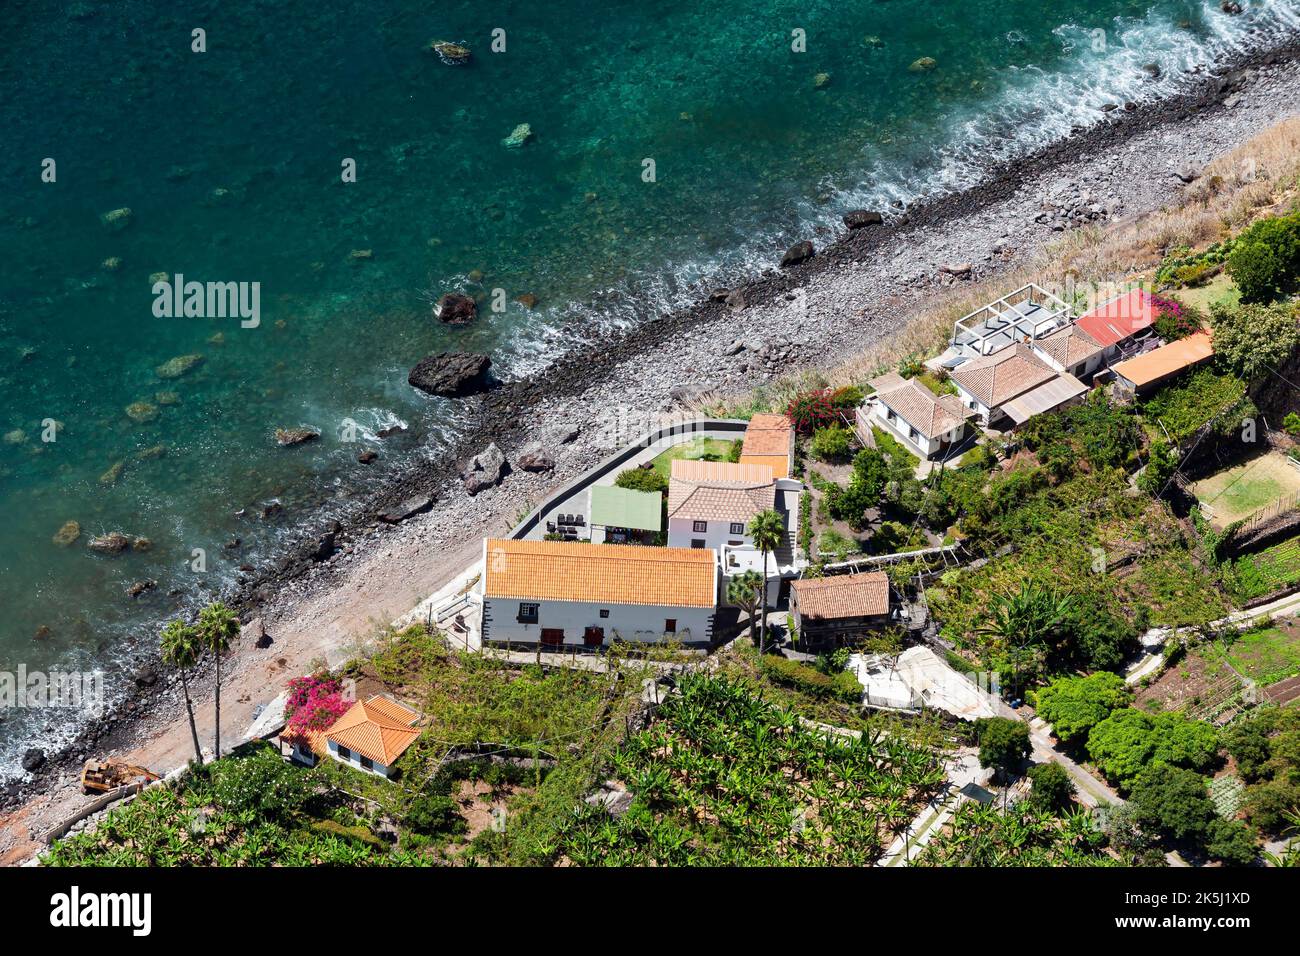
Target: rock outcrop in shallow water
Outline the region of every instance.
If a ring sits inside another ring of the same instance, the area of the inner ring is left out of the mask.
[[[446,293],[438,300],[435,313],[438,319],[444,323],[458,325],[471,323],[477,317],[477,305],[473,298],[459,293]]]
[[[444,397],[460,397],[484,391],[488,386],[488,374],[492,360],[486,355],[456,352],[431,355],[423,359],[412,368],[408,376],[408,383],[426,393]]]

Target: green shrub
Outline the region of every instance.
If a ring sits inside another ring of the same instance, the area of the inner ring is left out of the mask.
[[[849,428],[841,424],[833,424],[817,429],[814,433],[810,442],[810,452],[813,457],[822,461],[838,461],[846,459],[849,455],[853,445],[853,434]]]
[[[999,717],[978,719],[975,723],[975,733],[979,746],[979,761],[982,766],[995,768],[1004,772],[1013,770],[1027,759],[1031,750],[1029,725],[1019,720]]]
[[[1084,677],[1061,677],[1039,690],[1036,695],[1038,715],[1053,725],[1056,736],[1064,742],[1085,738],[1094,726],[1104,720],[1117,708],[1126,706],[1133,698],[1123,678],[1115,674],[1103,671]]]
[[[650,492],[666,493],[668,489],[668,482],[660,472],[651,468],[630,468],[619,473],[615,480],[615,486],[626,489]]]
[[[444,794],[424,792],[416,796],[408,807],[403,819],[404,825],[415,832],[430,835],[462,831],[465,827],[465,822],[458,811],[457,805],[451,797]]]
[[[865,398],[865,391],[859,386],[844,386],[834,389],[828,396],[830,403],[834,408],[842,410],[852,410],[861,405]]]
[[[366,827],[358,825],[348,826],[333,820],[328,819],[311,822],[310,829],[320,834],[337,836],[350,841],[374,848],[383,848],[387,845]]]
[[[1057,811],[1068,807],[1074,796],[1075,788],[1069,774],[1061,765],[1053,762],[1036,765],[1029,770],[1028,775],[1032,786],[1030,800],[1034,806],[1048,810]]]
[[[760,662],[760,669],[764,675],[775,683],[783,685],[814,697],[839,700],[848,703],[857,703],[861,701],[863,692],[861,685],[854,674],[848,671],[841,671],[831,676],[797,661],[781,657],[765,655]]]
[[[1283,420],[1283,429],[1290,435],[1294,437],[1300,437],[1300,415],[1293,411],[1287,413]]]
[[[1240,821],[1221,819],[1210,820],[1206,833],[1205,849],[1210,856],[1232,866],[1247,866],[1256,860],[1259,854],[1254,833],[1248,825]]]
[[[1300,284],[1300,213],[1260,220],[1240,234],[1228,259],[1228,269],[1241,294],[1242,301],[1248,303],[1269,303],[1295,291]]]

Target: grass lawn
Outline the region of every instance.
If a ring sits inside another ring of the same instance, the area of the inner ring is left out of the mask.
[[[1239,304],[1240,295],[1235,285],[1226,273],[1221,273],[1204,286],[1179,289],[1171,293],[1186,305],[1195,307],[1208,315],[1211,304],[1222,303],[1232,306]]]
[[[1269,684],[1300,673],[1300,635],[1295,628],[1270,627],[1264,629],[1243,634],[1227,648],[1226,657],[1233,667],[1242,674],[1262,685]]]
[[[1212,524],[1219,529],[1272,503],[1285,495],[1300,491],[1300,470],[1289,464],[1283,455],[1270,452],[1194,483],[1192,489],[1198,500],[1210,510]]]
[[[738,442],[708,438],[697,438],[690,441],[673,446],[655,458],[652,463],[655,469],[666,479],[670,477],[672,460],[697,460],[728,461],[733,447]]]

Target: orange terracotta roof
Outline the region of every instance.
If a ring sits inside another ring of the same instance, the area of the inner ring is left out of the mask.
[[[298,731],[286,727],[279,736],[282,741],[291,745],[300,742],[318,756],[326,756],[328,751],[324,731],[316,730]]]
[[[993,408],[1049,380],[1056,374],[1024,344],[1018,342],[988,356],[977,358],[963,364],[951,372],[951,378],[987,407]]]
[[[1206,360],[1214,355],[1210,334],[1205,331],[1201,331],[1113,366],[1115,374],[1123,377],[1138,387],[1152,384]]]
[[[786,416],[777,414],[758,414],[751,419],[745,433],[742,449],[742,456],[764,456],[787,455],[790,451],[793,430]]]
[[[1084,330],[1072,323],[1059,330],[1037,340],[1034,345],[1048,355],[1060,365],[1067,368],[1103,352],[1103,346]]]
[[[915,380],[906,380],[899,378],[898,383],[887,383],[884,389],[876,389],[876,398],[899,415],[910,425],[929,439],[937,438],[960,425],[974,413],[966,408],[955,395],[937,395],[928,388]]]
[[[1155,308],[1149,294],[1142,290],[1135,290],[1110,300],[1076,319],[1076,324],[1103,347],[1109,347],[1133,336],[1138,332],[1150,327],[1155,321]]]
[[[671,470],[667,510],[668,516],[705,521],[725,521],[746,522],[760,511],[773,508],[775,503],[775,476],[772,467],[764,465],[696,460],[673,460]]]
[[[376,695],[363,702],[358,701],[334,723],[324,735],[327,741],[356,752],[388,768],[419,737],[420,731],[411,725],[421,717],[417,712],[381,695]]]
[[[524,600],[562,600],[588,603],[686,607],[714,607],[716,603],[717,560],[712,549],[699,549],[507,539],[488,539],[486,545],[485,597]]]
[[[842,576],[837,575],[814,579],[796,579],[792,583],[800,618],[829,619],[878,616],[888,614],[890,597],[888,575],[883,572],[869,572]]]

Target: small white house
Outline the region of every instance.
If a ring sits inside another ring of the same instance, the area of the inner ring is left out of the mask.
[[[985,425],[998,425],[1006,418],[1002,408],[1005,403],[1053,379],[1057,375],[1028,345],[1017,343],[993,354],[968,361],[953,369],[950,375],[962,403],[967,410],[976,414]]]
[[[967,436],[967,421],[972,415],[954,395],[937,395],[918,381],[903,378],[893,371],[870,381],[874,392],[856,411],[857,432],[864,442],[871,442],[870,433],[872,426],[881,428],[921,458],[931,460],[942,459]]]
[[[364,701],[357,701],[327,729],[322,731],[285,731],[280,735],[283,742],[289,744],[291,758],[308,766],[314,766],[318,758],[327,755],[358,770],[387,778],[393,775],[395,762],[419,736],[420,732],[415,726],[422,715],[385,695],[375,695]]]
[[[487,539],[484,544],[482,639],[485,644],[598,648],[612,641],[633,642],[678,641],[686,645],[707,646],[712,642],[714,618],[718,601],[718,559],[714,550],[558,541]]]
[[[721,573],[727,579],[751,570],[766,574],[769,603],[778,600],[781,579],[796,576],[802,563],[795,545],[798,533],[799,497],[805,489],[796,478],[776,478],[770,465],[691,460],[677,460],[672,463],[668,500],[668,542],[671,547],[715,550],[719,553]],[[755,547],[749,524],[756,515],[765,510],[775,511],[782,518],[783,530],[778,547],[767,555],[765,566],[762,553]]]

